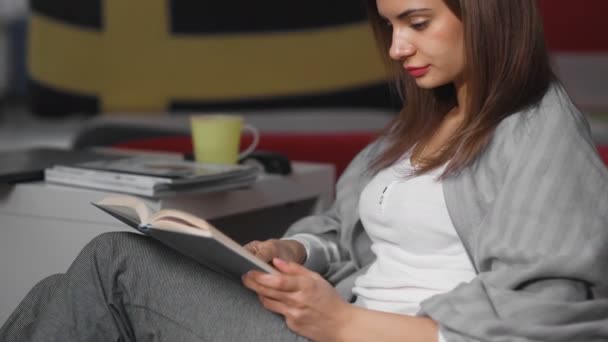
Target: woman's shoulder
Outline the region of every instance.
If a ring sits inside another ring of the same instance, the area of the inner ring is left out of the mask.
[[[498,175],[503,175],[508,165],[512,166],[516,163],[528,163],[533,159],[552,160],[556,158],[574,160],[564,155],[575,155],[593,165],[602,166],[594,147],[589,125],[584,116],[573,103],[564,89],[560,84],[554,83],[539,102],[509,116],[498,125],[491,140],[485,150],[476,161],[477,168],[470,168],[471,171],[478,169],[483,170],[491,169]]]
[[[550,86],[543,97],[539,102],[509,116],[498,125],[495,134],[495,138],[519,143],[532,142],[545,139],[551,140],[558,137],[565,138],[571,137],[582,138],[591,141],[590,129],[589,125],[584,116],[572,101],[563,86],[556,82]]]

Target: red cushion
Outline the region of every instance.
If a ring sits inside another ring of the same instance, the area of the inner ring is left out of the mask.
[[[283,154],[291,160],[330,163],[336,166],[336,176],[340,175],[354,156],[375,138],[377,134],[370,132],[350,132],[348,133],[262,133],[257,149],[275,151]],[[190,136],[169,137],[134,140],[113,145],[112,147],[153,151],[162,151],[184,153],[192,153],[192,142]],[[250,144],[252,136],[244,135],[240,146],[243,148]]]
[[[570,0],[539,0],[540,7],[543,19],[545,33],[549,48],[553,51],[576,52],[604,52],[608,51],[608,40],[604,38],[606,35],[599,33],[608,31],[608,24],[606,23],[605,16],[608,9],[608,1],[604,0],[589,0],[581,1],[580,5],[576,5],[577,2]]]
[[[274,151],[284,154],[291,160],[330,163],[336,166],[336,178],[340,175],[354,156],[375,138],[377,134],[370,132],[356,132],[354,133],[262,133],[257,149]],[[159,138],[143,139],[115,144],[113,147],[143,150],[188,153],[192,153],[192,142],[190,136],[176,136]],[[608,165],[608,145],[599,145],[598,150],[603,161]],[[251,143],[251,136],[244,136],[241,145],[242,149]]]
[[[600,156],[606,165],[608,165],[608,145],[599,145],[598,147],[598,151]]]

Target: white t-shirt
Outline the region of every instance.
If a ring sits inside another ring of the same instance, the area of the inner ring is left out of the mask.
[[[412,168],[408,154],[402,160],[378,173],[366,186],[360,195],[359,208],[361,221],[372,241],[371,249],[377,257],[365,274],[356,279],[353,293],[357,295],[355,304],[369,309],[387,312],[414,315],[418,313],[422,301],[434,295],[448,292],[461,283],[470,281],[477,275],[449,216],[444,197],[442,182],[435,180],[443,172],[443,168],[415,177],[404,178]],[[309,234],[298,234],[289,238],[303,243],[309,256],[311,250],[321,251],[328,256],[338,253],[337,246],[325,246],[316,236]],[[439,342],[445,342],[443,334],[439,332]]]
[[[401,161],[379,172],[362,191],[359,204],[360,218],[372,242],[371,250],[378,256],[366,273],[356,279],[353,291],[357,296],[356,305],[379,311],[414,315],[420,310],[420,302],[434,295],[448,292],[461,283],[470,281],[477,275],[449,216],[443,193],[442,183],[436,180],[443,168],[416,177],[404,178],[412,168],[410,158],[406,157]],[[444,338],[440,334],[440,342]]]

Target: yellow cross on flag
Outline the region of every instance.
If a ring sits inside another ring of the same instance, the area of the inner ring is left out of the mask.
[[[170,28],[169,0],[106,0],[102,2],[103,24],[100,30],[90,29],[71,24],[34,12],[31,17],[28,67],[31,78],[39,83],[62,91],[99,97],[102,112],[130,111],[137,112],[164,112],[173,100],[199,101],[226,101],[306,94],[318,94],[369,85],[383,81],[386,76],[369,27],[365,21],[315,29],[248,33],[192,34],[172,34]]]

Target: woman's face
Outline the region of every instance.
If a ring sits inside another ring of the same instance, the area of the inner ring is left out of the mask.
[[[442,0],[377,0],[377,5],[380,16],[385,18],[387,23],[392,29],[392,41],[389,53],[391,58],[401,63],[406,74],[414,78],[419,87],[428,89],[454,82],[457,87],[463,84],[464,58],[464,32],[462,23]]]

